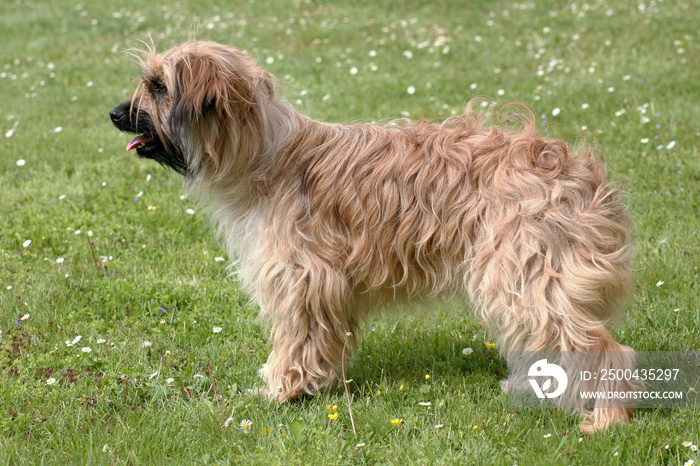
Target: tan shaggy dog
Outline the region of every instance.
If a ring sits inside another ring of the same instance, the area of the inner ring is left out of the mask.
[[[260,373],[266,383],[265,397],[285,401],[332,386],[354,342],[358,325],[369,311],[395,300],[422,300],[440,295],[467,300],[498,337],[498,347],[503,354],[524,350],[586,351],[632,351],[613,340],[607,328],[630,289],[630,219],[617,189],[606,182],[604,169],[588,150],[571,151],[565,142],[539,137],[531,112],[517,115],[518,127],[489,126],[468,106],[465,113],[441,123],[400,121],[384,126],[369,124],[345,125],[318,122],[298,113],[276,94],[274,78],[244,52],[216,43],[191,41],[159,55],[150,49],[142,55],[143,79],[133,97],[109,112],[114,124],[122,131],[138,134],[127,147],[184,175],[186,189],[205,198],[231,257],[235,258],[241,282],[260,307],[261,315],[272,322],[273,350]],[[592,431],[619,421],[629,422],[631,409],[604,406],[599,402],[587,415],[581,430]],[[631,364],[632,352],[625,358],[603,358],[602,364],[614,368]],[[593,381],[592,389],[625,388]]]

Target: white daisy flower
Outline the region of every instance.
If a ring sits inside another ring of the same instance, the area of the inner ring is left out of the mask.
[[[250,430],[253,424],[252,421],[251,421],[247,419],[243,419],[240,423],[240,427],[243,432],[248,433],[249,433]]]

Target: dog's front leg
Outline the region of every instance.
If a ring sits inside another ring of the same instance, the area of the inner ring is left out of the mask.
[[[354,347],[356,321],[348,315],[349,303],[349,292],[345,275],[311,257],[305,264],[298,263],[280,268],[266,280],[259,294],[264,313],[273,318],[273,350],[260,372],[267,385],[266,397],[280,401],[292,400],[303,394],[311,395],[321,389],[329,387],[339,375],[341,366],[345,362],[344,354]]]

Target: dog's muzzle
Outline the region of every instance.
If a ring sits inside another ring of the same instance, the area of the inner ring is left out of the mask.
[[[167,150],[166,144],[160,137],[149,115],[145,111],[137,112],[133,111],[131,101],[127,100],[110,111],[109,116],[116,128],[123,132],[137,135],[126,145],[127,152],[135,149],[139,157],[152,159],[164,165],[172,168],[177,172],[184,175],[188,171],[183,154],[169,141]]]

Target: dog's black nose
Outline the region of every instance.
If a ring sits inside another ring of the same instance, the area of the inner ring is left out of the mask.
[[[117,107],[110,111],[109,113],[111,120],[115,123],[117,123],[123,120],[126,115],[126,113],[121,107]]]

